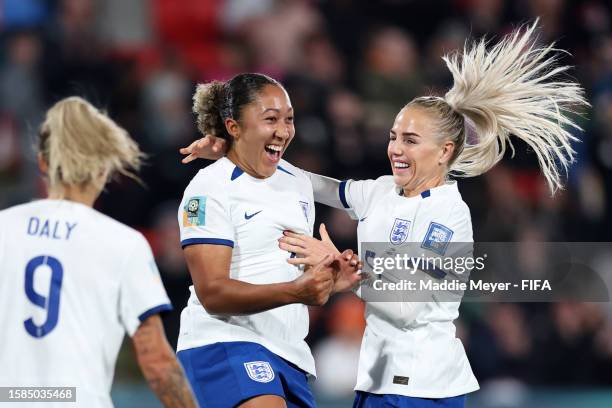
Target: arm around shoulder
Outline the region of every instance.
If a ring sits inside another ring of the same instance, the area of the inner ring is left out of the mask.
[[[341,209],[345,208],[340,199],[339,190],[342,182],[340,180],[305,171],[304,172],[309,178],[311,182],[315,201],[332,207]]]

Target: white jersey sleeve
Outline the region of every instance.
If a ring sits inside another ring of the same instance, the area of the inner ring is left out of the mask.
[[[209,244],[234,246],[235,238],[234,227],[232,223],[228,199],[225,192],[213,183],[207,182],[196,176],[186,190],[178,212],[181,244],[183,248],[195,244]]]
[[[341,209],[345,208],[340,199],[339,192],[339,188],[341,184],[341,181],[333,178],[301,170],[310,179],[312,186],[314,198],[315,201],[329,206]]]
[[[349,180],[342,181],[332,178],[304,171],[304,172],[310,179],[312,184],[315,201],[333,207],[346,210],[353,220],[362,218],[365,211],[374,196],[372,192],[376,186],[378,180],[365,180],[361,181]]]
[[[120,318],[127,333],[132,336],[142,322],[152,315],[172,309],[171,303],[164,289],[150,246],[144,237],[139,234],[135,244],[125,264],[124,273],[120,282],[119,307]]]
[[[382,177],[376,180],[362,180],[358,181],[352,180],[346,180],[341,182],[339,186],[339,198],[344,208],[352,218],[358,220],[366,216],[367,210],[377,197],[374,190],[383,184],[378,182],[382,179]]]

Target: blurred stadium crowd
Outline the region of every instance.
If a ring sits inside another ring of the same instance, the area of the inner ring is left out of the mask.
[[[340,178],[374,178],[389,172],[386,150],[389,129],[398,110],[413,97],[427,93],[443,93],[451,79],[440,56],[462,47],[467,37],[502,35],[518,25],[541,16],[541,41],[557,41],[557,46],[572,52],[560,60],[576,66],[572,73],[586,89],[593,108],[583,115],[577,163],[569,170],[567,189],[551,199],[533,154],[517,143],[515,159],[505,161],[485,176],[460,182],[461,191],[472,212],[475,241],[612,241],[612,9],[604,0],[447,0],[425,1],[395,0],[363,1],[337,0],[5,0],[0,1],[1,54],[0,59],[0,209],[41,196],[43,191],[32,150],[38,126],[47,107],[61,97],[77,94],[108,110],[111,116],[129,131],[149,155],[148,166],[141,172],[145,187],[124,179],[111,184],[96,208],[144,232],[152,244],[165,284],[177,310],[165,319],[168,336],[176,342],[179,314],[186,300],[189,280],[179,243],[176,210],[184,187],[203,162],[181,166],[178,149],[198,137],[191,112],[191,98],[196,82],[229,78],[238,72],[255,71],[269,74],[285,83],[296,111],[296,137],[285,159],[308,170]],[[480,382],[556,386],[612,386],[612,311],[607,304],[557,303],[553,304],[464,304],[457,327]],[[348,296],[332,300],[325,308],[313,309],[310,342],[314,349],[320,377],[315,386],[322,394],[350,395],[354,383],[359,346],[364,325],[362,303]],[[325,222],[338,247],[356,249],[355,224],[344,213],[318,206],[318,222]]]

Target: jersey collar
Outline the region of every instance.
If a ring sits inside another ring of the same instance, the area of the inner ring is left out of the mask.
[[[280,172],[283,172],[295,177],[295,175],[279,164],[276,171],[272,176],[262,179],[253,177],[249,175],[241,168],[225,156],[219,160],[224,160],[225,165],[232,169],[230,178],[230,182],[235,180],[244,174],[246,174],[246,177],[251,180],[259,183],[259,182],[263,183],[267,182]]]
[[[447,194],[459,194],[457,182],[454,180],[448,180],[445,184],[423,191],[420,195],[423,200],[433,195],[437,196]],[[403,196],[403,188],[396,186],[396,190],[400,196]]]

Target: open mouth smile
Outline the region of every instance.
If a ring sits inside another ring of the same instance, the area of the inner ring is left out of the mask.
[[[410,164],[409,164],[406,162],[397,160],[393,160],[392,162],[392,166],[395,171],[401,171],[410,168]]]
[[[267,156],[270,160],[271,162],[275,164],[279,162],[283,150],[283,146],[273,144],[269,144],[264,147]]]

